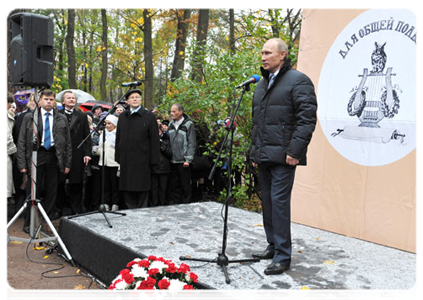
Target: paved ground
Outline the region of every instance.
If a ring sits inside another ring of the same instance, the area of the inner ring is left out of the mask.
[[[73,267],[58,256],[56,250],[51,254],[47,254],[45,249],[35,250],[35,245],[21,242],[15,241],[11,241],[5,252],[4,268],[5,272],[4,290],[6,300],[25,299],[64,300],[86,300],[105,299],[103,290],[99,288],[98,284],[94,282],[89,278],[83,276],[84,274],[77,268]],[[19,219],[12,224],[8,231],[11,236],[28,238],[28,235],[22,231],[23,225],[23,219]],[[13,215],[13,211],[10,206],[6,206],[6,219]],[[57,220],[54,224],[58,224]]]
[[[230,264],[228,270],[232,283],[226,284],[220,267],[215,264],[207,264],[195,262],[187,262],[201,279],[215,288],[225,291],[218,297],[234,297],[231,291],[237,291],[237,296],[253,297],[257,294],[259,298],[273,298],[275,291],[284,293],[296,291],[302,291],[301,300],[305,291],[316,290],[323,292],[343,291],[342,296],[347,292],[367,296],[369,289],[373,300],[387,295],[390,299],[398,294],[403,299],[414,298],[416,278],[416,254],[398,250],[293,223],[292,227],[293,245],[293,257],[291,270],[280,276],[264,276],[263,271],[269,262],[265,261],[243,264]],[[214,259],[221,247],[223,222],[221,216],[222,204],[209,202],[185,205],[153,208],[146,210],[127,211],[127,217],[114,216],[110,217],[117,239],[126,240],[128,247],[134,247],[148,255],[162,255],[177,262],[180,255]],[[49,255],[43,250],[35,250],[25,243],[10,242],[7,247],[7,280],[9,285],[15,289],[11,291],[18,295],[23,289],[69,290],[90,288],[99,291],[102,287],[83,275],[78,268],[72,267],[55,253]],[[231,259],[248,258],[252,253],[263,248],[265,244],[261,215],[234,208],[229,208],[229,227],[227,255]],[[77,218],[78,222],[90,224],[100,235],[104,231],[110,236],[112,231],[105,225],[101,214]],[[139,220],[137,226],[144,226],[143,231],[151,234],[139,235],[140,239],[132,237],[132,241],[125,236],[123,228],[128,228],[128,220]],[[22,231],[22,221],[18,220],[9,230],[9,235],[28,237]],[[43,272],[61,267],[47,263],[58,263],[65,268],[42,275]],[[329,298],[337,299],[335,295],[329,294]],[[151,241],[142,241],[143,237]],[[347,299],[356,299],[348,295]],[[68,275],[73,277],[59,278]],[[154,245],[150,242],[155,238]],[[28,257],[32,260],[40,263],[31,262]],[[35,299],[32,293],[31,298]]]

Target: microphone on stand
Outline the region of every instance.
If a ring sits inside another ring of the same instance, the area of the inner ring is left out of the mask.
[[[252,75],[250,78],[250,79],[235,87],[237,89],[242,87],[247,86],[252,83],[256,83],[260,80],[260,76],[256,75]]]

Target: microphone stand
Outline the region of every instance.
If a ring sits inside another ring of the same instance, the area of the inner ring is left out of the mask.
[[[218,163],[221,158],[222,151],[228,139],[229,133],[231,134],[230,139],[228,170],[227,178],[228,182],[227,195],[224,204],[224,224],[222,246],[221,253],[218,253],[218,257],[214,259],[193,258],[185,256],[180,256],[179,260],[202,261],[200,262],[216,263],[221,267],[226,279],[226,283],[229,284],[230,280],[227,270],[228,263],[258,262],[261,260],[257,258],[249,259],[233,260],[229,260],[226,254],[225,254],[227,246],[228,216],[228,212],[231,195],[232,182],[231,178],[232,164],[232,154],[234,134],[235,128],[234,124],[234,120],[237,114],[242,99],[245,92],[250,90],[249,85],[244,85],[241,96],[235,108],[230,121],[224,141],[221,146],[219,153],[216,159],[208,178],[210,180],[212,180]]]
[[[104,202],[104,198],[105,176],[105,131],[106,129],[104,128],[102,133],[103,135],[102,146],[103,144],[102,153],[102,161],[101,184],[101,203],[98,210],[96,211],[79,214],[73,216],[69,216],[68,219],[89,215],[97,213],[101,213],[105,219],[110,229],[113,227],[106,215],[106,213],[119,215],[126,216],[126,213],[117,212],[113,211],[107,211]],[[132,89],[132,84],[131,87],[122,97],[108,112],[99,122],[98,124],[103,124],[108,115],[115,112],[117,105],[124,103],[124,100],[128,94]],[[83,141],[79,144],[77,148],[80,148],[93,133],[96,132],[99,134],[99,126],[98,126],[92,130]]]

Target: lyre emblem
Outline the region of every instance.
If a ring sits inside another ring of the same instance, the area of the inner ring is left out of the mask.
[[[376,129],[380,128],[379,122],[385,118],[392,118],[398,113],[400,100],[397,93],[392,84],[392,76],[397,75],[392,72],[393,67],[388,67],[385,74],[384,72],[387,60],[387,55],[384,50],[386,43],[380,45],[375,41],[375,49],[371,56],[371,61],[373,69],[369,72],[367,68],[363,68],[363,74],[358,76],[362,79],[349,100],[347,107],[348,114],[351,116],[357,116],[360,121],[358,127],[362,127],[363,131],[349,127],[343,129],[339,129],[331,135],[334,137],[340,134],[346,138],[358,140],[377,141],[387,142],[392,139],[404,139],[405,135],[399,133],[398,130],[394,130],[390,136],[382,135],[377,131],[366,130],[363,128],[372,128]]]

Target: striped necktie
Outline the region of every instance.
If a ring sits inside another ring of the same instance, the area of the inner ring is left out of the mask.
[[[275,75],[274,74],[270,74],[269,79],[269,83],[268,87],[269,89],[272,85],[274,81],[275,77]]]
[[[49,119],[50,113],[48,112],[46,113],[45,114],[45,120],[44,137],[44,148],[48,150],[51,146],[51,141],[50,124]]]

